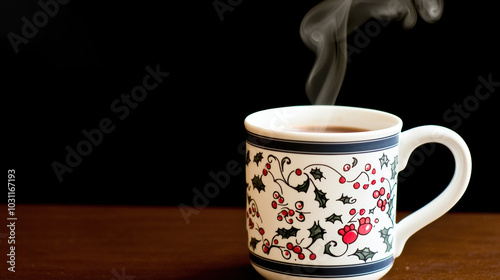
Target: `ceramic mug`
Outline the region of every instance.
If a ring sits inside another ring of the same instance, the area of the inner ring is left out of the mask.
[[[341,279],[379,279],[390,270],[396,257],[401,254],[404,244],[410,236],[447,212],[462,196],[469,182],[471,171],[471,157],[467,145],[459,135],[449,129],[438,126],[421,126],[401,133],[402,121],[397,116],[376,110],[339,106],[296,106],[265,110],[249,115],[245,120],[245,126],[248,133],[246,157],[246,222],[251,264],[266,279],[302,279],[306,278]],[[435,200],[396,224],[397,173],[405,168],[412,151],[420,145],[431,142],[442,143],[450,149],[455,159],[455,173],[448,187]],[[354,128],[354,132],[323,132],[330,130],[339,130]]]

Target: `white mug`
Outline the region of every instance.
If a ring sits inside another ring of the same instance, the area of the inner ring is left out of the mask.
[[[376,110],[339,106],[296,106],[265,110],[249,115],[245,120],[245,126],[248,133],[246,159],[246,186],[248,246],[252,266],[266,279],[300,279],[311,278],[334,279],[379,279],[389,271],[410,236],[450,210],[462,196],[469,182],[471,171],[471,157],[467,146],[460,136],[447,128],[436,126],[422,126],[401,133],[402,121],[397,116]],[[434,200],[396,224],[397,175],[406,165],[412,151],[419,146],[431,142],[442,143],[450,149],[455,159],[455,173],[448,187]]]

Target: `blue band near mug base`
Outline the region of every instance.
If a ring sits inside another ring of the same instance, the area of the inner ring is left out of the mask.
[[[258,147],[262,147],[271,150],[310,154],[341,154],[362,153],[366,153],[384,150],[397,146],[399,142],[399,133],[382,138],[358,141],[342,142],[322,142],[300,141],[279,139],[266,137],[248,132],[247,142],[252,145]]]
[[[331,278],[352,277],[372,274],[381,271],[390,267],[394,260],[392,255],[383,259],[366,263],[349,265],[324,266],[314,265],[301,265],[281,262],[268,259],[258,256],[250,252],[250,258],[252,264],[263,269],[277,273],[300,277],[317,278]]]

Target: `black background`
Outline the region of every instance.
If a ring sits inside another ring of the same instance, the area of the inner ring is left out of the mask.
[[[299,26],[303,17],[318,1],[243,1],[219,17],[212,1],[153,1],[104,3],[73,0],[59,7],[59,11],[24,44],[20,44],[17,54],[7,36],[11,32],[22,36],[23,16],[33,23],[33,15],[42,9],[36,2],[6,0],[1,3],[1,77],[6,126],[3,134],[7,168],[16,170],[17,180],[16,197],[18,203],[193,205],[194,188],[203,191],[204,185],[213,181],[209,174],[224,171],[228,162],[237,161],[241,170],[217,196],[209,201],[210,206],[244,206],[243,157],[238,148],[245,138],[243,122],[246,115],[262,109],[289,105],[310,104],[304,92],[305,82],[315,58],[314,54],[304,46],[299,36]],[[484,3],[447,1],[442,19],[433,25],[419,19],[414,29],[404,30],[399,22],[394,22],[369,39],[368,45],[352,56],[337,104],[373,108],[396,114],[404,120],[404,130],[420,125],[431,124],[453,127],[468,142],[473,158],[473,176],[465,197],[455,206],[454,211],[498,211],[498,113],[498,88],[486,99],[473,103],[479,76],[500,81],[498,53],[498,26],[496,10]],[[413,156],[414,169],[400,174],[398,209],[413,210],[425,204],[442,191],[453,174],[453,158],[448,150],[440,146],[427,146],[436,150],[422,157]],[[103,118],[109,118],[115,127],[90,154],[59,181],[52,167],[55,161],[65,164],[66,146],[74,147],[85,138],[81,131],[96,129]],[[156,68],[171,74],[122,120],[110,108],[111,103],[142,83],[147,67]],[[456,104],[463,104],[466,99],[476,107],[459,124],[445,119],[443,115]],[[355,37],[351,36],[348,43],[355,46]]]

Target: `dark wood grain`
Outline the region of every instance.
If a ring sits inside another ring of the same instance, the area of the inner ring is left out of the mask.
[[[246,245],[245,210],[238,208],[209,208],[202,210],[187,226],[177,207],[97,206],[40,205],[18,205],[16,228],[16,273],[7,272],[7,242],[5,225],[0,228],[0,279],[104,279],[108,280],[187,279],[263,279],[250,267]],[[384,279],[500,279],[500,214],[478,213],[449,213],[410,238],[401,257],[397,258],[393,268]],[[2,216],[3,223],[7,224],[6,216]],[[4,204],[1,209],[7,209]]]

